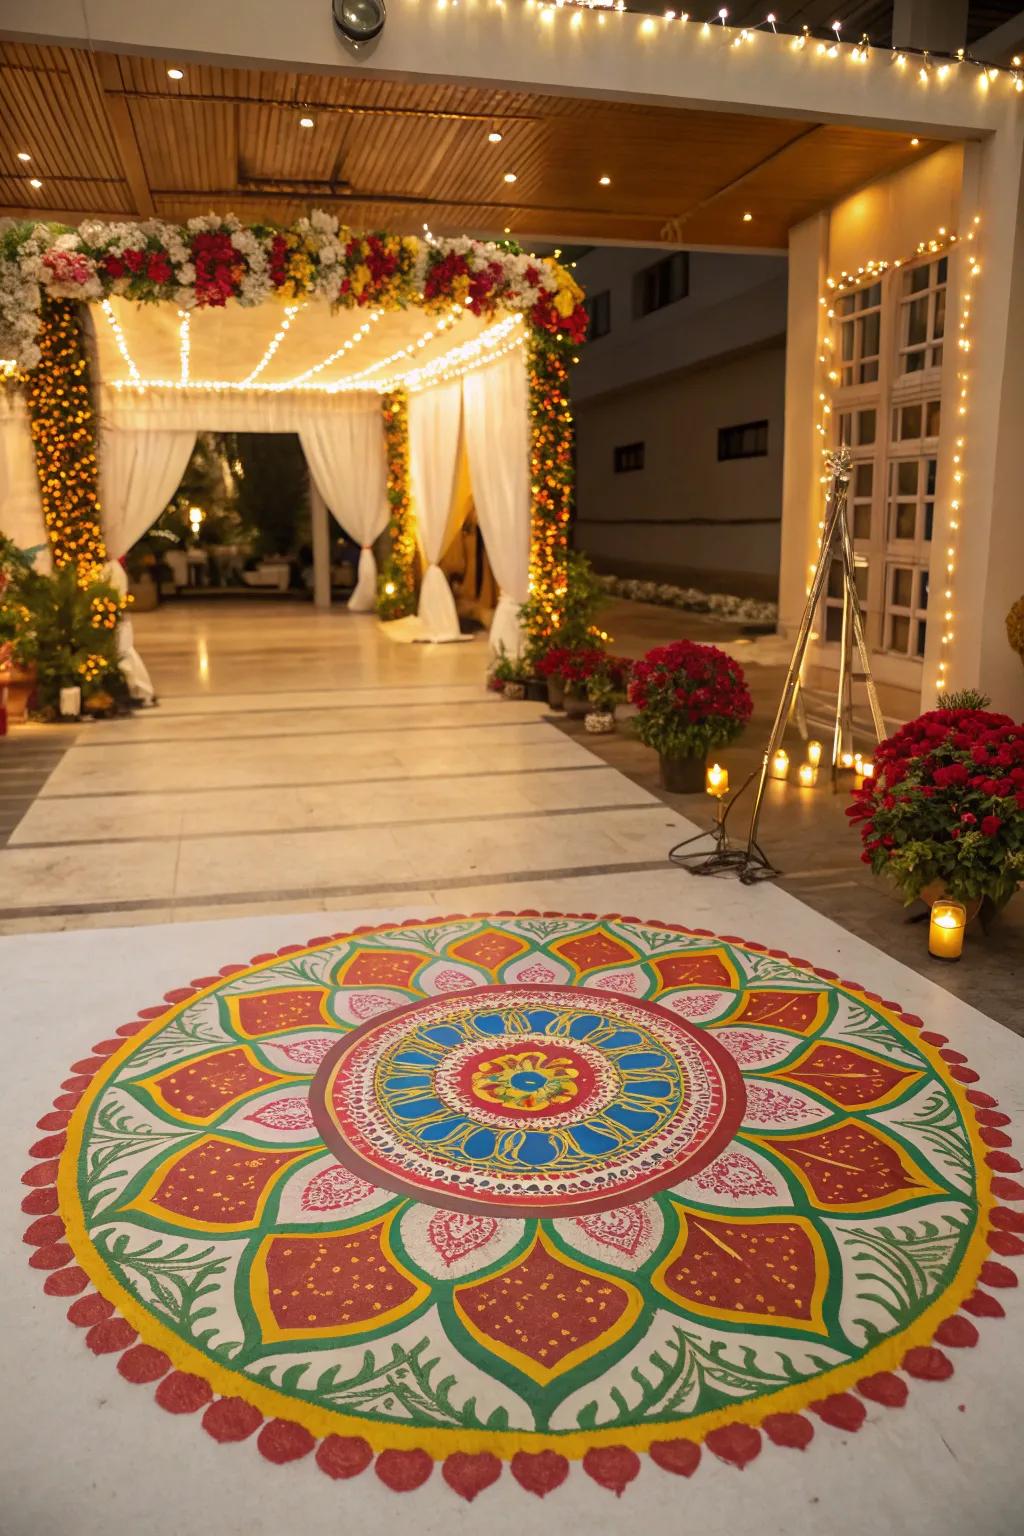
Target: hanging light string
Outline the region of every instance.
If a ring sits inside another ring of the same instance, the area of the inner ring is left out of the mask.
[[[808,56],[837,59],[843,56],[858,64],[889,63],[926,88],[934,78],[944,80],[963,69],[976,72],[980,89],[986,91],[1001,81],[1024,93],[1024,60],[1015,55],[1010,68],[979,57],[965,48],[947,52],[872,43],[867,33],[861,33],[857,41],[844,42],[842,22],[835,21],[819,32],[807,26],[789,40],[791,49]],[[661,34],[669,27],[687,27],[702,39],[716,38],[731,49],[755,42],[759,34],[780,37],[777,14],[769,10],[760,22],[736,26],[730,24],[728,7],[719,7],[707,18],[694,17],[690,11],[667,8],[659,18],[619,0],[525,0],[525,10],[534,12],[543,27],[551,27],[561,12],[567,14],[571,28],[578,30],[585,24],[604,28],[610,16],[636,18],[639,35],[645,39]],[[446,9],[450,0],[436,0],[437,9]],[[491,0],[496,9],[504,9],[505,0]]]
[[[242,381],[243,385],[252,384],[263,372],[269,364],[283,341],[296,315],[302,312],[307,306],[303,304],[285,306],[285,317],[280,326],[268,344],[260,360],[248,376]]]
[[[891,260],[870,260],[853,272],[844,271],[826,280],[826,292],[818,297],[824,323],[817,357],[824,373],[818,393],[819,414],[815,429],[819,437],[823,462],[835,443],[833,424],[835,392],[841,378],[837,365],[834,333],[837,299],[864,286],[870,286],[891,270],[895,272],[924,256],[933,257],[963,245],[964,249],[957,347],[961,356],[955,377],[957,388],[956,411],[957,428],[952,474],[953,488],[945,524],[943,611],[940,656],[934,681],[937,693],[948,689],[955,620],[954,595],[957,555],[965,501],[966,419],[968,415],[971,374],[969,358],[972,348],[971,324],[975,284],[982,270],[975,244],[982,218],[975,214],[972,226],[963,238],[941,226],[934,238],[920,242],[910,257]],[[824,472],[819,477],[825,505],[818,527],[816,553],[820,555],[831,476]],[[810,563],[805,591],[809,591],[817,561]]]
[[[190,327],[191,319],[189,310],[178,309],[179,322],[180,383],[184,386],[188,384],[190,373]]]
[[[110,300],[103,299],[100,306],[111,328],[117,348],[129,372],[129,378],[127,382],[138,385],[142,383],[138,368],[128,348],[124,332],[117,318]]]

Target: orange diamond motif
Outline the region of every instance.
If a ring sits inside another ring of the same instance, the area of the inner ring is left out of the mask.
[[[735,968],[724,952],[719,949],[688,951],[672,955],[664,955],[651,961],[659,978],[662,989],[690,986],[707,986],[719,988],[734,988],[739,984]]]
[[[755,990],[744,994],[739,1012],[730,1019],[730,1023],[750,1022],[797,1031],[806,1032],[824,1022],[828,1007],[828,994],[824,991]]]
[[[808,1087],[845,1108],[855,1109],[878,1104],[896,1097],[922,1076],[920,1071],[901,1068],[857,1050],[825,1041],[817,1043],[805,1057],[776,1075]]]
[[[237,1230],[249,1227],[259,1219],[274,1181],[286,1167],[309,1153],[303,1150],[262,1150],[212,1135],[194,1144],[168,1164],[163,1164],[132,1205],[138,1209],[194,1227]]]
[[[413,976],[427,962],[423,956],[409,951],[381,949],[377,950],[367,949],[357,953],[338,976],[339,983],[348,986],[371,985],[392,985],[405,988],[410,986]]]
[[[567,1260],[540,1231],[529,1250],[501,1270],[473,1284],[460,1287],[454,1293],[456,1311],[469,1332],[485,1345],[542,1385],[621,1337],[641,1313],[642,1297],[634,1286]]]
[[[706,1315],[763,1323],[787,1323],[809,1331],[827,1332],[821,1312],[828,1277],[828,1262],[820,1239],[811,1224],[801,1217],[758,1216],[753,1218],[720,1219],[689,1211],[681,1222],[681,1236],[653,1278],[654,1286],[670,1299]]]
[[[590,931],[560,940],[551,945],[552,951],[566,960],[581,973],[607,966],[635,962],[639,957],[635,949],[601,927],[596,927]]]
[[[264,1339],[270,1343],[321,1332],[335,1337],[390,1323],[412,1310],[429,1295],[429,1288],[397,1262],[388,1238],[391,1216],[334,1233],[272,1235],[262,1242],[251,1273],[252,1294]]]
[[[942,1193],[938,1186],[921,1170],[902,1146],[878,1129],[851,1119],[827,1130],[775,1139],[754,1138],[795,1169],[811,1200],[818,1208],[856,1211],[868,1207],[887,1207],[928,1194]]]
[[[228,1107],[256,1091],[286,1081],[284,1077],[263,1067],[246,1046],[215,1052],[180,1064],[147,1080],[147,1085],[155,1097],[176,1114],[198,1124],[208,1122]]]
[[[255,1038],[283,1031],[301,1028],[318,1028],[336,1023],[325,1012],[327,993],[323,988],[290,988],[258,994],[235,996],[228,999],[229,1010],[240,1033]]]
[[[471,935],[451,945],[448,952],[451,957],[494,971],[512,959],[526,952],[530,947],[527,942],[511,934],[491,928]]]

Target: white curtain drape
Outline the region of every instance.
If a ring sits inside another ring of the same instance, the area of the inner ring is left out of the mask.
[[[377,570],[372,547],[387,525],[386,477],[387,473],[383,418],[379,401],[355,408],[339,409],[334,415],[309,421],[300,432],[302,448],[318,490],[344,531],[361,545],[357,584],[347,604],[351,611],[372,611],[376,608]]]
[[[101,441],[100,472],[100,507],[105,541],[111,558],[120,558],[146,533],[170,501],[181,482],[195,443],[196,431],[149,430],[139,431],[115,429],[104,432]]]
[[[0,402],[0,530],[22,550],[38,548],[37,567],[50,569],[49,543],[43,518],[35,460],[27,413],[21,400],[16,399]]]
[[[528,393],[525,363],[519,348],[497,363],[468,373],[463,382],[464,432],[476,510],[490,561],[500,592],[488,640],[493,651],[505,650],[510,656],[518,656],[524,642],[517,611],[529,593],[530,489]]]
[[[456,640],[460,635],[457,612],[449,584],[438,563],[443,555],[454,488],[459,442],[462,394],[460,382],[456,381],[410,394],[408,420],[411,495],[421,543],[428,563],[421,587],[418,615],[424,636],[433,641]]]

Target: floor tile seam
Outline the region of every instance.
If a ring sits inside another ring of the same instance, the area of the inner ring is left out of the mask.
[[[419,709],[435,709],[440,705],[446,708],[491,707],[499,703],[498,696],[492,694],[488,697],[470,699],[404,700],[387,701],[375,704],[361,703],[344,703],[320,706],[312,705],[296,705],[291,709],[279,711],[257,707],[222,712],[216,717],[223,719],[255,714],[271,714],[280,713],[284,716],[315,712],[319,707],[334,713],[350,711],[373,711]],[[145,718],[156,724],[162,724],[168,720],[178,721],[204,719],[205,711],[166,712],[161,709],[156,716],[147,714]]]
[[[549,723],[543,716],[530,719],[488,722],[484,724],[470,725],[438,723],[343,729],[284,732],[275,737],[275,741],[314,739],[342,736],[383,736],[402,735],[427,731],[456,731],[463,733],[514,728],[527,729]],[[225,732],[212,735],[188,737],[145,737],[134,740],[80,742],[68,750],[87,750],[150,746],[164,749],[172,745],[191,746],[206,743],[224,743]],[[231,743],[268,740],[268,732],[245,734],[231,734]]]
[[[70,917],[108,912],[139,911],[185,908],[218,907],[229,905],[256,905],[307,899],[320,902],[353,896],[382,896],[411,891],[439,891],[507,884],[521,884],[533,881],[567,880],[663,870],[668,867],[664,859],[549,869],[536,869],[434,878],[421,878],[402,882],[368,883],[316,888],[295,888],[283,891],[223,893],[209,896],[157,897],[83,903],[67,906],[53,904],[16,908],[0,908],[0,922],[52,917]]]
[[[555,807],[544,806],[510,811],[481,811],[453,816],[370,819],[332,824],[295,827],[245,828],[212,831],[66,839],[12,843],[7,851],[18,852],[136,844],[147,846],[156,843],[224,840],[234,838],[309,836],[395,827],[410,828],[548,818],[554,816],[604,815],[629,811],[667,811],[661,802],[653,800]]]

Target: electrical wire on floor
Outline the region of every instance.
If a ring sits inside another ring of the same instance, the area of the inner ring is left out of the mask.
[[[668,853],[669,861],[693,875],[702,876],[731,875],[747,885],[778,877],[780,873],[770,862],[757,842],[738,846],[730,844],[727,829],[728,819],[735,805],[761,771],[759,766],[753,770],[725,806],[719,799],[715,821],[711,828],[693,835],[676,844]],[[714,839],[711,851],[694,850],[688,853],[680,851],[709,838]]]

